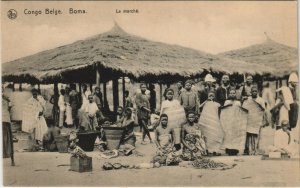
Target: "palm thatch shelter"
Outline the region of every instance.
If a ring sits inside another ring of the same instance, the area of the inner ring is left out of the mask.
[[[249,65],[253,64],[259,64],[264,66],[271,72],[273,77],[278,78],[287,78],[290,73],[298,71],[298,52],[297,48],[290,47],[279,43],[274,41],[267,36],[267,40],[260,44],[253,45],[248,47],[230,51],[218,54],[222,57],[230,58],[231,59],[243,61],[249,63]]]
[[[77,41],[71,44],[44,51],[6,63],[2,64],[2,78],[4,82],[31,83],[43,83],[47,84],[54,83],[56,93],[58,92],[57,83],[97,83],[98,86],[103,82],[104,98],[106,95],[106,81],[113,80],[114,108],[116,111],[118,104],[118,78],[123,77],[123,93],[125,90],[124,76],[126,76],[136,81],[145,81],[155,83],[173,83],[181,79],[201,76],[208,71],[228,73],[237,73],[266,74],[270,73],[263,65],[251,64],[242,61],[223,58],[217,56],[192,49],[175,45],[166,44],[159,42],[155,42],[136,36],[127,33],[116,24],[110,31],[82,40]]]
[[[114,78],[126,75],[130,78],[138,81],[143,80],[154,82],[170,82],[183,78],[199,76],[205,70],[209,70],[217,72],[236,73],[253,73],[261,74],[268,73],[263,68],[265,67],[255,64],[249,65],[245,62],[221,58],[217,56],[192,49],[179,46],[150,41],[143,38],[128,34],[116,24],[113,29],[105,33],[49,50],[44,51],[36,54],[2,64],[2,75],[3,81],[18,82],[25,82],[52,83],[57,82],[66,83],[79,82],[94,83],[96,82],[95,66],[101,75],[101,82],[105,82]]]

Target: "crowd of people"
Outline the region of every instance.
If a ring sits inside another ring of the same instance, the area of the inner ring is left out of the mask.
[[[246,76],[246,83],[238,88],[233,84],[231,84],[229,75],[223,75],[220,85],[216,86],[215,80],[210,74],[206,75],[203,89],[198,89],[193,80],[187,80],[183,86],[183,82],[178,82],[178,91],[176,100],[174,90],[167,88],[164,93],[165,99],[161,105],[159,125],[155,131],[156,136],[155,141],[160,150],[180,150],[183,145],[182,152],[183,158],[190,159],[199,155],[220,155],[225,152],[229,155],[253,155],[271,152],[279,152],[291,156],[296,156],[299,154],[298,113],[297,87],[298,79],[297,74],[293,73],[289,76],[288,86],[282,86],[273,92],[268,82],[264,83],[262,90],[260,90],[257,83],[253,82],[253,78],[250,74]],[[266,138],[260,133],[268,126],[273,128],[274,132],[273,144],[266,146],[262,146],[264,140],[271,138]],[[150,113],[147,106],[142,106],[140,110]],[[260,148],[268,148],[262,152]],[[145,86],[141,83],[141,88]]]
[[[177,83],[177,93],[169,87],[164,92],[165,99],[160,106],[160,110],[156,109],[156,99],[155,86],[151,83],[147,89],[147,84],[141,83],[139,89],[133,98],[127,90],[125,93],[125,107],[119,107],[114,119],[106,118],[103,112],[105,111],[102,93],[99,87],[95,88],[93,94],[83,83],[81,92],[76,91],[76,85],[72,84],[60,90],[59,95],[50,99],[54,105],[56,97],[58,106],[53,105],[53,118],[58,124],[58,128],[71,127],[81,130],[95,130],[111,120],[113,125],[125,128],[125,136],[121,142],[134,145],[136,140],[134,133],[134,126],[138,125],[142,134],[142,144],[146,144],[146,135],[152,144],[153,140],[161,153],[181,151],[184,159],[191,160],[197,156],[210,155],[219,155],[224,151],[229,155],[243,154],[254,155],[258,153],[259,143],[262,138],[259,132],[268,125],[275,129],[274,144],[269,147],[269,151],[278,151],[290,154],[295,154],[294,145],[299,144],[298,136],[294,138],[292,132],[297,132],[298,112],[297,86],[298,80],[297,74],[291,73],[288,82],[288,86],[283,86],[273,92],[268,82],[264,83],[262,90],[254,83],[252,75],[247,75],[245,84],[241,86],[231,82],[229,75],[223,74],[220,84],[216,84],[216,81],[211,74],[207,74],[200,89],[192,80],[181,81]],[[25,105],[22,123],[22,132],[34,132],[37,143],[51,143],[48,128],[43,114],[46,102],[36,89],[32,89],[32,96]],[[10,102],[8,96],[2,95],[2,109],[9,114]],[[151,139],[149,124],[154,125],[155,139]],[[159,120],[155,122],[150,121],[152,116],[159,116]],[[3,128],[3,133],[9,135],[4,123]],[[2,118],[4,122],[11,122],[6,118]],[[3,152],[10,153],[10,149]],[[58,132],[57,128],[51,131]]]

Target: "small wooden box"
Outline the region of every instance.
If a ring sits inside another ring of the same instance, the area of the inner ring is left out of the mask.
[[[73,157],[70,158],[71,166],[70,164],[71,168],[70,170],[78,172],[88,172],[92,171],[92,157],[83,158],[79,158],[71,156]]]

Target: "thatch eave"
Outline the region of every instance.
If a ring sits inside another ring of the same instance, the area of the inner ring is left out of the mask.
[[[65,83],[66,82],[95,82],[96,76],[96,70],[95,65],[99,63],[102,83],[110,80],[117,76],[126,76],[132,79],[137,80],[148,79],[156,82],[169,81],[166,77],[171,76],[179,79],[195,77],[201,75],[208,70],[216,72],[229,73],[229,74],[238,73],[264,74],[264,67],[254,64],[249,68],[245,62],[230,60],[221,57],[182,46],[166,44],[152,41],[133,35],[127,33],[117,25],[114,28],[107,32],[62,46],[41,52],[3,64],[2,74],[3,80],[12,81],[29,82],[30,78],[35,81],[39,81],[45,83],[49,83],[53,81]]]

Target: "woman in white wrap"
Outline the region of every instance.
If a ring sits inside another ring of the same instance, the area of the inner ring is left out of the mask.
[[[34,131],[35,139],[38,142],[42,142],[43,138],[43,136],[47,131],[47,126],[43,113],[45,109],[44,108],[46,102],[43,98],[42,96],[38,96],[38,92],[35,88],[32,91],[32,98],[31,98],[26,102],[23,114],[22,125],[22,131],[26,132],[30,132],[29,133]]]
[[[276,125],[276,127],[281,127],[281,125],[282,121],[286,120],[289,121],[289,114],[290,106],[293,102],[293,97],[290,89],[286,86],[282,86],[282,87],[275,91],[279,93],[278,98],[276,101],[275,107],[272,109],[279,108],[279,119]]]

